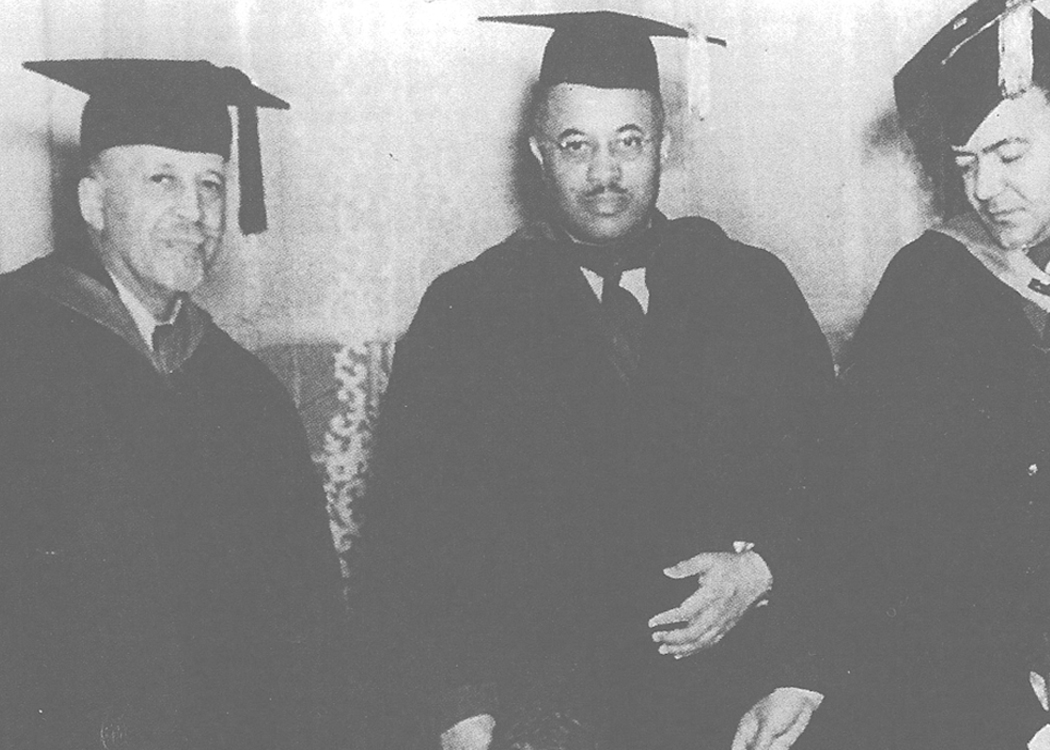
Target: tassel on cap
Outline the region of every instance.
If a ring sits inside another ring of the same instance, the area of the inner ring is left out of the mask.
[[[1033,47],[1033,9],[1031,0],[1013,0],[999,21],[999,85],[1004,98],[1011,98],[1021,95],[1032,86],[1034,60]]]
[[[238,155],[240,196],[239,223],[242,233],[246,235],[261,233],[267,229],[267,218],[264,195],[264,190],[258,129],[258,114],[255,106],[238,106],[237,110],[238,114]]]
[[[1029,0],[976,0],[937,33],[903,66],[894,79],[894,90],[901,121],[916,144],[933,156],[942,139],[953,145],[964,145],[983,121],[1004,99],[1018,96],[1037,84],[1046,86],[1050,69],[1050,22]],[[935,161],[930,161],[931,169],[940,170]]]
[[[695,24],[688,24],[690,35],[688,40],[686,66],[687,98],[690,113],[700,119],[705,119],[711,110],[710,61],[708,45],[713,44],[726,47],[727,43],[722,39],[704,35],[696,28]]]

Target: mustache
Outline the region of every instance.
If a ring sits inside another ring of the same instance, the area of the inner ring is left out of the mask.
[[[628,190],[624,188],[618,183],[598,184],[584,193],[586,198],[596,198],[606,193],[606,192],[618,195],[624,195],[628,194]]]
[[[194,242],[199,243],[220,238],[219,232],[204,226],[198,223],[187,223],[183,222],[173,226],[165,233],[169,238],[180,241]]]

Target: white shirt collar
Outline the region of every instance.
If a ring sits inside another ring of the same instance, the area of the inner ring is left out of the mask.
[[[645,267],[624,271],[621,277],[620,286],[632,294],[638,301],[642,308],[643,312],[647,312],[649,297],[648,289],[645,280]],[[589,269],[581,267],[583,273],[597,298],[601,301],[602,297],[603,280],[601,276]]]
[[[645,282],[645,267],[624,271],[621,277],[620,286],[630,292],[638,301],[642,308],[643,312],[647,313],[648,309],[649,295],[647,286]],[[603,280],[601,276],[588,268],[580,267],[595,294],[601,302],[602,294]],[[575,244],[585,245],[590,244],[579,240],[566,230],[562,229]],[[651,215],[645,224],[645,230],[651,229],[653,220]]]
[[[121,301],[130,314],[148,349],[153,350],[153,333],[158,326],[173,323],[181,309],[182,301],[181,296],[176,299],[176,303],[171,313],[166,320],[157,320],[145,305],[115,277],[111,277]]]

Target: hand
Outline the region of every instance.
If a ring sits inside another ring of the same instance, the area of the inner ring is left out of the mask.
[[[649,621],[649,628],[678,623],[686,623],[683,627],[668,631],[653,632],[653,640],[660,644],[659,652],[682,658],[715,645],[734,627],[752,605],[769,590],[772,580],[768,567],[759,555],[752,551],[738,552],[714,552],[702,553],[664,570],[664,574],[673,579],[681,579],[696,574],[699,579],[699,588],[678,607],[657,615]]]
[[[788,750],[805,730],[814,712],[819,706],[823,698],[819,693],[795,688],[779,688],[755,704],[742,718],[738,726],[731,750]]]
[[[492,740],[495,720],[491,715],[483,714],[460,721],[441,735],[441,744],[442,750],[487,750]]]
[[[1045,711],[1050,711],[1050,695],[1048,695],[1048,686],[1047,677],[1032,670],[1030,673],[1030,683],[1037,698]]]

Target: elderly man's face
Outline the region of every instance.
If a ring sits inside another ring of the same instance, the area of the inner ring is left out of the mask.
[[[647,220],[657,199],[663,143],[659,103],[653,93],[635,89],[607,89],[564,83],[552,87],[547,93],[546,105],[538,118],[537,131],[530,141],[530,147],[541,165],[550,197],[566,230],[580,241],[602,243],[617,240],[639,227]]]
[[[1017,98],[1004,100],[985,119],[964,146],[953,149],[956,164],[960,171],[968,200],[993,238],[1004,249],[1028,248],[1050,238],[1050,105],[1045,94],[1036,88]]]
[[[95,230],[103,263],[110,272],[157,313],[179,293],[192,291],[200,285],[217,256],[225,220],[225,160],[217,154],[187,152],[150,145],[131,145],[110,148],[101,153],[91,175],[83,180],[80,187],[81,210],[86,220]]]

